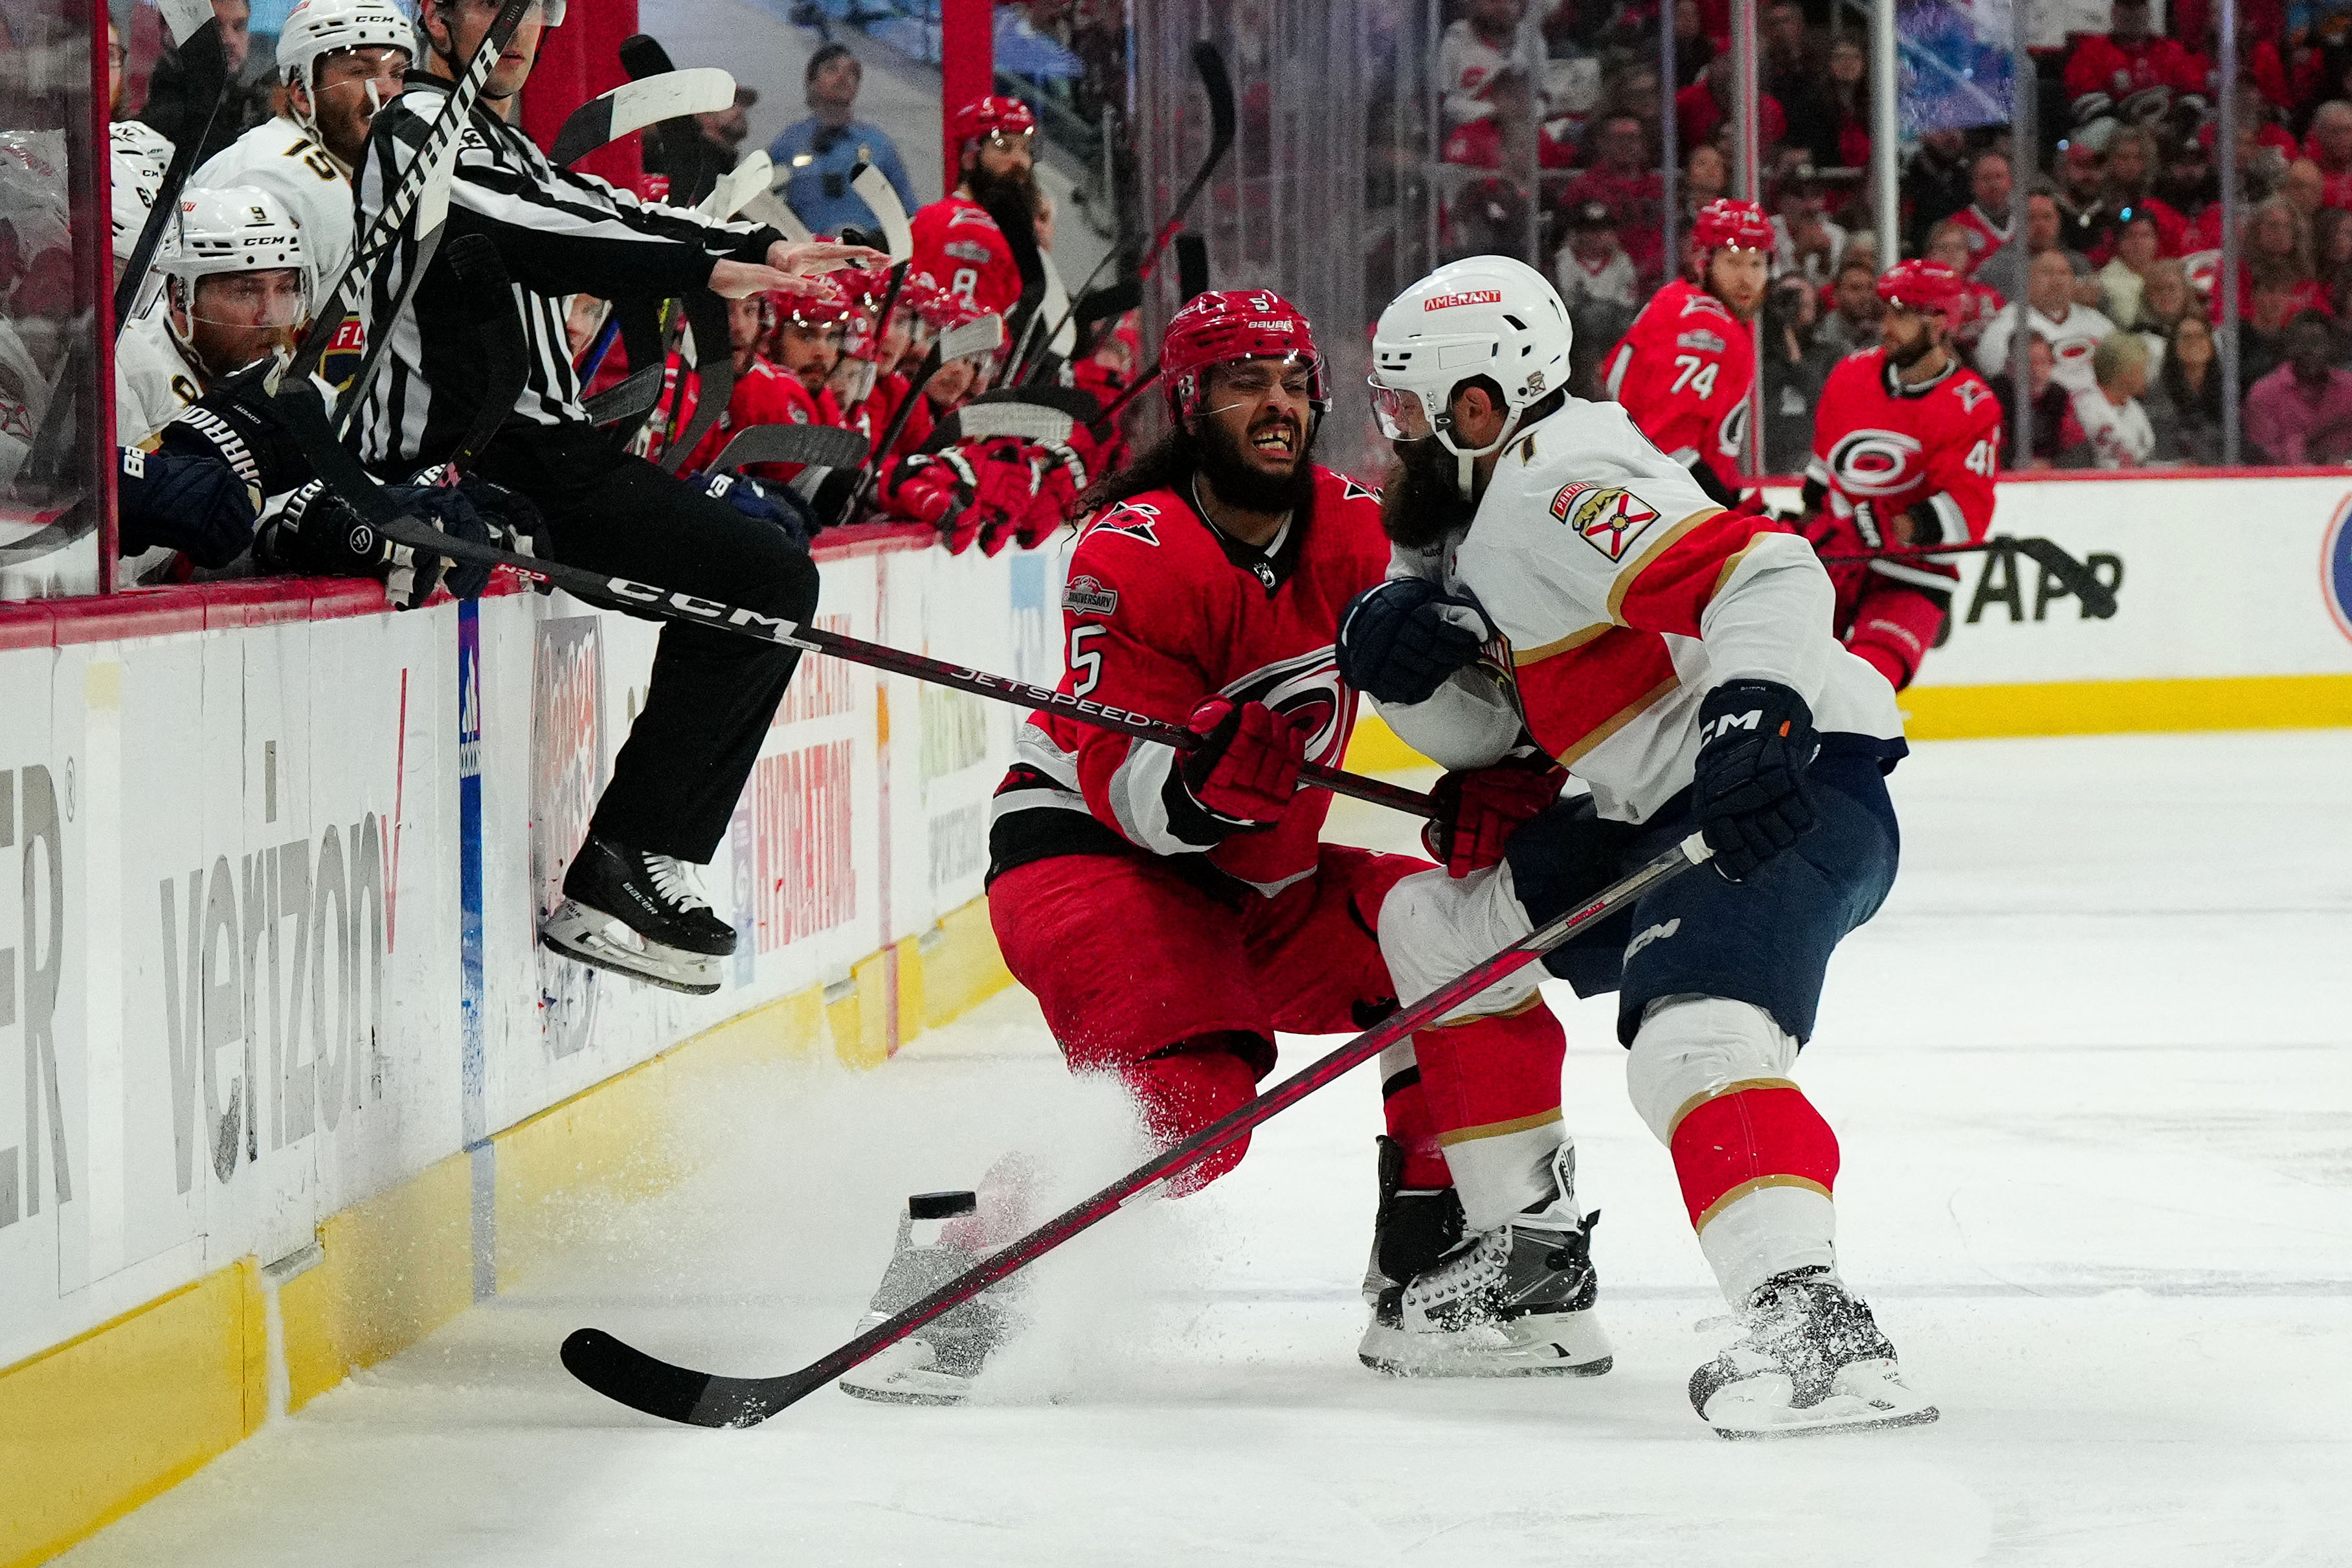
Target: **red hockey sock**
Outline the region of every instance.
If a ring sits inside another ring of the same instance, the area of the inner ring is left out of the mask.
[[[1199,1048],[1181,1048],[1126,1065],[1118,1071],[1122,1082],[1137,1100],[1146,1130],[1163,1145],[1176,1143],[1196,1133],[1249,1100],[1256,1093],[1256,1076],[1251,1066],[1229,1050],[1209,1044]],[[1176,1195],[1196,1191],[1236,1166],[1247,1149],[1245,1134],[1197,1162],[1171,1182],[1170,1191]]]
[[[1444,1144],[1500,1134],[1558,1120],[1561,1102],[1561,1068],[1566,1043],[1559,1021],[1538,997],[1531,997],[1524,1008],[1515,1013],[1423,1030],[1413,1037],[1431,1125]]]
[[[1696,1230],[1727,1203],[1767,1186],[1794,1185],[1831,1195],[1839,1164],[1838,1142],[1832,1131],[1798,1088],[1786,1083],[1734,1089],[1685,1110],[1672,1131],[1670,1147],[1691,1222]]]
[[[1430,1110],[1418,1064],[1391,1076],[1383,1084],[1383,1105],[1387,1134],[1405,1151],[1405,1163],[1400,1184],[1406,1189],[1430,1190],[1449,1185],[1452,1179]]]

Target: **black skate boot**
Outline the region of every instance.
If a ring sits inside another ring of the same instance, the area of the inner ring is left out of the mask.
[[[1778,1275],[1757,1289],[1738,1315],[1741,1332],[1736,1343],[1693,1373],[1688,1389],[1696,1412],[1725,1438],[1784,1436],[1918,1425],[1936,1421],[1939,1412],[1906,1384],[1892,1344],[1877,1327],[1867,1305],[1851,1294],[1827,1268],[1813,1266]]]
[[[1406,1150],[1396,1141],[1384,1135],[1376,1138],[1379,1199],[1371,1252],[1361,1289],[1373,1317],[1360,1345],[1360,1360],[1373,1370],[1394,1371],[1388,1363],[1402,1352],[1401,1306],[1405,1283],[1434,1265],[1461,1240],[1464,1220],[1459,1196],[1453,1188],[1412,1189],[1402,1186]]]
[[[994,1289],[957,1306],[844,1375],[837,1384],[844,1393],[874,1402],[944,1406],[962,1403],[991,1352],[1003,1341],[1010,1318]],[[971,1268],[983,1255],[940,1234],[943,1223],[974,1214],[977,1197],[971,1191],[912,1194],[901,1216],[892,1258],[857,1331],[864,1332]],[[927,1235],[919,1242],[916,1233],[919,1225]]]
[[[1583,1216],[1573,1193],[1573,1145],[1563,1144],[1553,1159],[1554,1192],[1501,1226],[1467,1237],[1433,1266],[1417,1272],[1398,1294],[1392,1314],[1376,1309],[1375,1322],[1365,1342],[1367,1363],[1394,1374],[1454,1376],[1597,1375],[1611,1370],[1612,1344],[1596,1314],[1597,1276],[1590,1257],[1590,1236],[1600,1215]]]
[[[670,857],[644,852],[591,834],[571,863],[562,884],[566,900],[542,924],[541,943],[580,962],[683,993],[706,995],[720,989],[720,960],[735,952],[738,934],[716,915],[696,881],[698,868]]]

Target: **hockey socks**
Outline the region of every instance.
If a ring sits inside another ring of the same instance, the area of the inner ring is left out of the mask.
[[[1552,1154],[1567,1139],[1561,1118],[1560,1075],[1566,1043],[1559,1021],[1536,995],[1509,1014],[1470,1019],[1422,1031],[1413,1038],[1429,1115],[1463,1203],[1466,1226],[1474,1232],[1494,1229],[1553,1191]]]
[[[1399,1149],[1402,1163],[1397,1184],[1405,1189],[1428,1191],[1450,1186],[1453,1181],[1431,1112],[1413,1043],[1408,1039],[1386,1049],[1380,1058],[1386,1135]]]

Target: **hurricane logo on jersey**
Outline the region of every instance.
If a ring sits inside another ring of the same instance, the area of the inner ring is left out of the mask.
[[[1098,519],[1088,532],[1107,532],[1133,538],[1156,547],[1159,543],[1154,526],[1160,516],[1159,509],[1146,503],[1129,502],[1114,509]]]
[[[1719,450],[1727,458],[1738,459],[1748,443],[1751,406],[1744,396],[1726,416],[1722,422],[1718,439]]]
[[[1327,647],[1258,668],[1224,687],[1221,694],[1237,704],[1258,701],[1278,713],[1307,736],[1304,752],[1310,762],[1337,763],[1352,727],[1353,699],[1339,677],[1334,647]]]
[[[1916,484],[1923,468],[1923,445],[1914,437],[1887,430],[1865,428],[1851,432],[1834,443],[1827,461],[1843,493],[1853,499],[1874,498],[1896,495]]]

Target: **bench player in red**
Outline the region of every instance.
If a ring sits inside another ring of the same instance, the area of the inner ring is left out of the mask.
[[[985,311],[1007,315],[1023,292],[1013,252],[989,208],[1012,199],[1023,212],[1034,212],[1033,144],[1037,123],[1032,111],[1018,99],[989,95],[956,110],[951,124],[959,150],[961,177],[952,194],[921,208],[912,217],[913,271],[927,274],[941,287]]]
[[[1695,218],[1691,237],[1698,278],[1670,282],[1652,298],[1608,358],[1605,383],[1608,395],[1622,405],[1639,430],[1673,460],[1690,469],[1704,492],[1726,507],[1739,505],[1739,460],[1750,426],[1750,395],[1757,369],[1751,324],[1765,298],[1775,235],[1759,205],[1724,198],[1708,203]]]
[[[1832,369],[1817,408],[1814,453],[1805,474],[1803,531],[1825,560],[1836,592],[1834,629],[1850,649],[1879,670],[1898,691],[1908,685],[1936,638],[1959,574],[1947,560],[1904,553],[1927,547],[1980,542],[1991,523],[2002,433],[2000,405],[1991,390],[1952,349],[1947,335],[1949,317],[1966,300],[1967,282],[1941,262],[1912,258],[1881,275],[1876,290],[1886,305],[1880,348],[1851,353]]]
[[[1384,575],[1390,556],[1375,493],[1309,460],[1325,399],[1322,363],[1303,315],[1269,291],[1199,295],[1170,322],[1160,354],[1174,431],[1096,489],[1066,578],[1066,693],[1186,723],[1204,742],[1186,754],[1048,713],[1024,723],[992,814],[990,914],[1008,968],[1033,992],[1073,1071],[1115,1075],[1162,1144],[1187,1138],[1251,1099],[1276,1062],[1275,1032],[1354,1033],[1393,1011],[1395,991],[1375,932],[1391,888],[1429,863],[1321,842],[1329,795],[1297,786],[1301,763],[1339,763],[1353,727],[1358,695],[1339,679],[1334,646],[1343,608]],[[1501,1152],[1523,1121],[1557,1147],[1563,1031],[1547,1008],[1539,1005],[1425,1034],[1383,1060],[1385,1121],[1370,1296],[1394,1297],[1460,1237],[1464,1219],[1448,1169],[1465,1145]],[[1561,1262],[1509,1312],[1464,1313],[1460,1333],[1412,1336],[1426,1353],[1403,1361],[1394,1299],[1381,1301],[1360,1356],[1381,1370],[1467,1375],[1606,1371],[1611,1350],[1591,1309],[1595,1293],[1581,1217],[1553,1237]],[[849,1375],[842,1386],[865,1397],[929,1404],[958,1400],[1004,1327],[991,1291]],[[878,1314],[901,1307],[1022,1226],[983,1208],[930,1247],[900,1247],[873,1305]],[[1504,830],[1474,799],[1456,810],[1448,866],[1494,863]],[[1242,1140],[1193,1165],[1177,1190],[1198,1189],[1244,1157]]]

